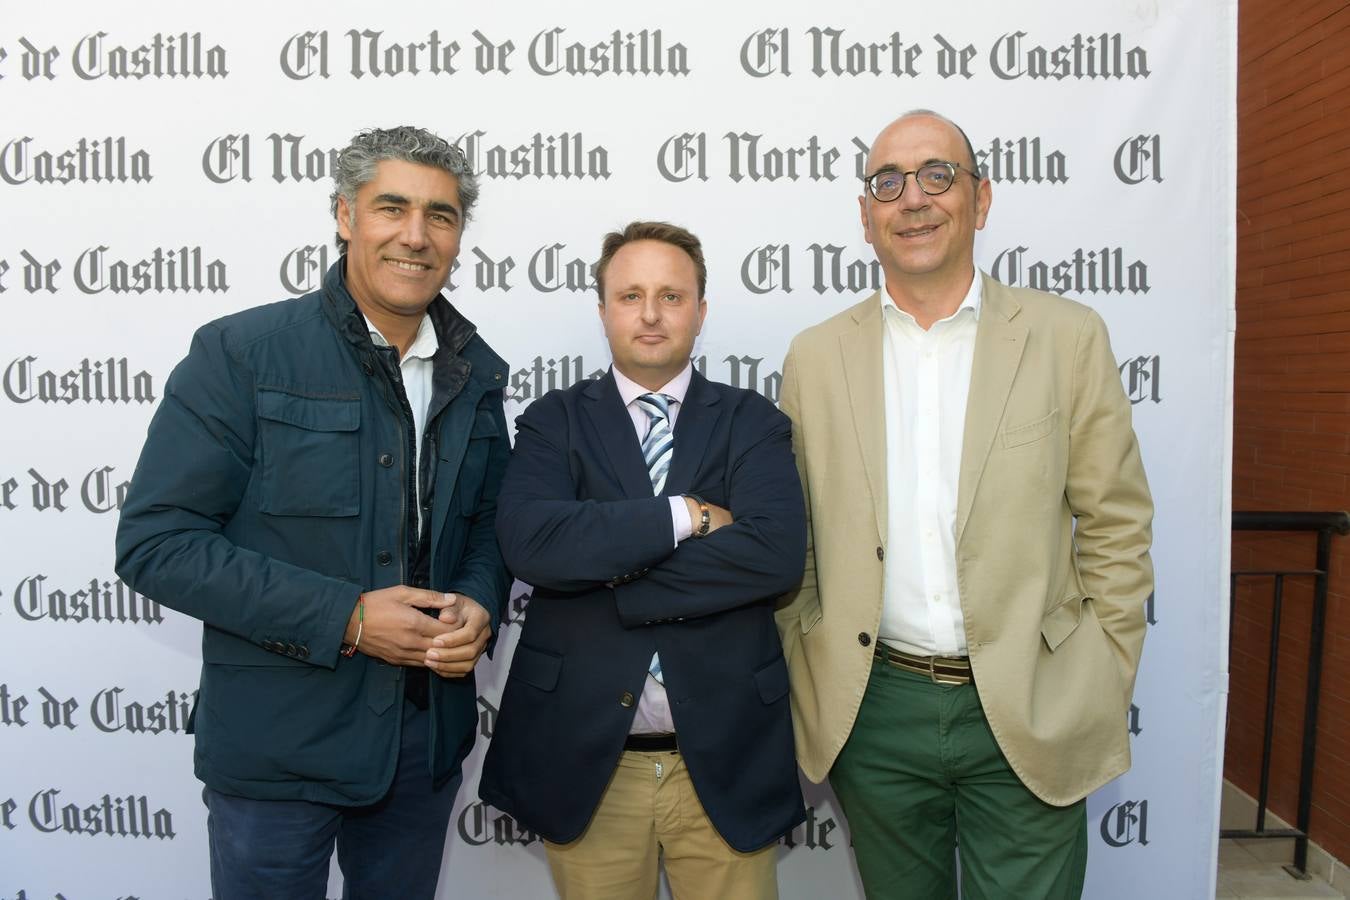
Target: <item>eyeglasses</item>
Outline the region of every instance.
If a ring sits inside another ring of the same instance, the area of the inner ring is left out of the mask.
[[[916,184],[923,193],[931,196],[943,194],[951,188],[958,170],[966,172],[978,181],[980,177],[978,173],[963,169],[959,164],[947,162],[929,163],[914,171],[902,171],[891,169],[884,170],[863,178],[868,190],[875,199],[881,202],[892,202],[902,195],[908,175],[914,175]]]

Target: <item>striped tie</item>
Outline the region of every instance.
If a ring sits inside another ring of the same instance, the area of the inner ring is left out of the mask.
[[[650,428],[642,443],[642,452],[648,471],[654,494],[659,495],[664,487],[673,454],[674,441],[669,419],[669,403],[674,399],[663,394],[649,393],[637,398],[638,406],[649,416]],[[658,683],[664,683],[661,665],[658,654],[654,654],[649,665],[649,672]]]
[[[674,399],[662,394],[648,393],[637,398],[638,405],[649,417],[650,427],[641,447],[654,493],[659,495],[664,487],[673,453],[673,435],[669,420],[669,403]]]

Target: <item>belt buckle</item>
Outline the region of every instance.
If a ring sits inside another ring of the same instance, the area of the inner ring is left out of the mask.
[[[937,671],[936,666],[937,657],[933,656],[927,657],[928,669],[928,674],[932,682],[936,684],[948,686],[955,686],[969,683],[969,679],[964,679],[959,676],[942,674]]]

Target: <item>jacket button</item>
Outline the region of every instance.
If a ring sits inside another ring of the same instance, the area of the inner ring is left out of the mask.
[[[288,641],[285,646],[285,651],[288,656],[298,656],[298,650],[295,644]]]
[[[372,365],[368,362],[362,362],[362,368],[363,372],[368,376],[374,375],[374,369]]]
[[[310,653],[309,649],[306,644],[300,644],[298,647],[298,651],[297,655],[302,659],[306,659],[309,657]]]
[[[383,467],[388,468],[392,466],[394,461],[392,454],[384,453],[378,457],[378,463]]]
[[[376,559],[377,563],[381,566],[387,566],[391,564],[392,560],[392,554],[387,551],[381,551],[377,554]]]
[[[622,693],[619,701],[621,705],[626,708],[630,708],[634,705],[635,701],[634,695],[630,692],[626,691]]]
[[[863,632],[858,634],[858,640],[861,645],[865,647],[870,645],[871,639],[868,633]]]
[[[884,560],[884,549],[879,545],[876,549],[876,553],[878,560]]]

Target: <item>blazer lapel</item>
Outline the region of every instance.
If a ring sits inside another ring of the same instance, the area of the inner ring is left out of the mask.
[[[879,293],[874,293],[869,299],[854,307],[854,318],[858,328],[841,336],[839,343],[853,424],[859,443],[875,516],[877,532],[884,546],[887,539],[886,523],[888,515],[886,470],[884,377],[881,330],[883,326]]]
[[[708,442],[719,416],[720,394],[695,370],[676,420],[674,432],[674,452],[664,491],[666,495],[675,495],[691,490],[700,465],[708,457]]]
[[[956,541],[960,542],[1025,348],[1027,329],[1015,320],[1021,308],[1007,287],[982,274],[982,309],[977,329],[972,372],[967,404],[959,479],[956,530]]]
[[[643,459],[631,418],[623,402],[611,371],[587,387],[584,393],[587,401],[582,407],[592,426],[595,439],[603,449],[625,495],[632,498],[652,495],[651,481]]]

